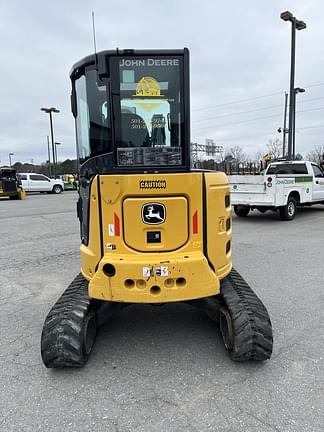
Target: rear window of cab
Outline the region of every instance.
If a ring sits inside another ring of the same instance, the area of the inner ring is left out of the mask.
[[[306,164],[301,163],[299,164],[271,164],[267,170],[267,174],[308,174]]]

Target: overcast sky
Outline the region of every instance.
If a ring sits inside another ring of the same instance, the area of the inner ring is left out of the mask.
[[[252,157],[259,151],[263,151],[269,139],[282,138],[276,129],[283,125],[284,93],[289,87],[290,53],[290,24],[279,19],[281,11],[290,10],[297,18],[306,22],[307,29],[297,32],[295,87],[304,87],[306,92],[297,96],[296,139],[297,151],[305,154],[315,146],[324,144],[324,2],[320,0],[260,0],[194,1],[186,0],[142,1],[119,0],[75,1],[3,0],[0,5],[1,23],[0,29],[1,75],[0,134],[0,164],[8,164],[8,152],[14,153],[13,161],[40,163],[47,158],[46,137],[49,133],[49,116],[39,110],[41,106],[56,106],[61,112],[53,115],[55,140],[63,144],[58,148],[58,159],[75,158],[75,143],[74,120],[70,110],[70,91],[69,72],[73,63],[93,52],[91,11],[95,10],[97,50],[120,48],[189,48],[191,55],[191,140],[202,144],[208,137],[227,148],[238,145]]]

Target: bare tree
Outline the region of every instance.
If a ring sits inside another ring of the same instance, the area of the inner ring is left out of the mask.
[[[319,164],[324,160],[324,145],[315,145],[315,148],[306,155],[306,158],[307,160],[315,162]]]
[[[230,150],[226,152],[225,159],[230,160],[236,163],[241,163],[246,161],[247,159],[247,157],[242,148],[238,146],[234,146],[229,149]]]
[[[283,149],[283,145],[281,140],[277,139],[276,140],[270,139],[267,145],[267,148],[273,159],[277,159],[282,156]]]
[[[253,161],[254,162],[258,164],[260,163],[260,161],[263,157],[265,153],[265,151],[261,152],[263,151],[257,151],[255,154]]]

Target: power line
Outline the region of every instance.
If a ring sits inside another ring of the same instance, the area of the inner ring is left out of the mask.
[[[202,130],[206,129],[217,128],[221,127],[228,126],[245,123],[251,122],[259,120],[262,120],[275,117],[279,117],[283,114],[278,114],[269,116],[254,118],[255,119],[244,120],[236,122],[227,123],[219,125],[207,126],[202,128],[196,129],[193,130]]]
[[[265,132],[255,133],[252,135],[245,135],[235,136],[231,138],[230,137],[224,138],[217,138],[217,142],[220,143],[231,141],[235,141],[244,140],[257,137],[266,136],[272,135],[276,133],[275,131],[270,131],[272,132]]]
[[[279,117],[283,114],[276,114],[274,115],[262,117],[252,118],[254,119],[243,120],[235,122],[227,123],[219,125],[207,126],[196,129],[193,129],[196,131],[208,129],[234,125],[239,124],[247,123],[255,121],[267,119],[270,118]],[[321,107],[317,108],[304,110],[300,110],[296,111],[296,113],[307,112],[311,111],[320,110],[324,109],[324,107]]]
[[[249,113],[262,111],[275,108],[282,107],[282,104],[277,104],[279,105],[274,105],[256,109],[237,112],[234,112],[226,114],[218,115],[211,117],[201,119],[193,120],[192,124],[193,123],[196,123],[211,120],[218,118],[229,117],[229,116],[245,114]],[[305,103],[311,102],[312,101],[324,99],[324,97],[316,97],[318,98],[313,98],[305,99],[298,101],[298,105]]]
[[[255,100],[269,97],[285,93],[286,92],[280,91],[263,95],[251,98],[248,98],[235,101],[219,104],[213,106],[194,109],[192,110],[193,112],[200,111],[208,110],[224,106],[232,105]],[[309,88],[321,86],[324,86],[324,82],[320,82],[322,83],[317,83],[304,86],[304,88]]]
[[[324,97],[316,97],[318,98],[313,98],[303,99],[299,101],[298,100],[298,104],[306,103],[311,101],[324,99]]]
[[[303,87],[308,88],[320,86],[323,86],[324,84],[324,82],[320,83],[318,83],[305,86]]]
[[[193,123],[204,121],[212,120],[216,118],[221,118],[230,116],[237,115],[245,114],[255,112],[262,111],[274,108],[277,108],[282,106],[282,104],[278,105],[275,105],[257,109],[252,110],[244,111],[233,113],[231,113],[220,115],[215,116],[203,119],[194,120]]]
[[[298,130],[310,129],[317,128],[323,128],[324,126],[324,125],[316,125],[312,126],[309,126],[297,128],[295,129]]]
[[[317,108],[313,108],[305,110],[300,110],[296,111],[296,114],[299,113],[314,111],[316,111],[324,109],[324,107],[319,107]]]
[[[255,133],[252,135],[237,135],[230,138],[231,137],[221,138],[217,138],[217,142],[220,143],[237,141],[241,141],[251,139],[258,137],[269,136],[276,134],[276,131],[270,131],[266,132],[263,132]],[[324,125],[320,125],[318,126],[311,126],[303,128],[296,128],[296,131],[299,131],[301,129],[323,128],[324,128]],[[319,134],[323,135],[323,132],[312,132],[309,134],[319,135]],[[306,132],[305,135],[307,134]]]
[[[191,111],[200,111],[212,109],[218,107],[226,106],[235,104],[242,103],[247,101],[251,101],[263,98],[270,97],[276,95],[283,94],[284,92],[280,91],[282,92],[278,92],[264,95],[251,98],[243,99],[226,103],[215,105],[210,107],[206,107],[202,108],[194,109]]]

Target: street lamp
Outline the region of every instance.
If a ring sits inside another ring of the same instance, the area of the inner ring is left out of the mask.
[[[55,144],[55,162],[57,167],[58,162],[57,155],[57,145],[61,145],[63,143],[57,142],[53,143]]]
[[[13,154],[15,153],[9,153],[9,165],[11,168],[11,156],[15,155]]]
[[[285,11],[280,14],[280,18],[284,21],[290,21],[292,25],[291,38],[291,60],[290,83],[289,106],[289,122],[288,147],[288,160],[292,160],[292,146],[294,141],[293,136],[295,133],[293,126],[295,111],[295,103],[294,105],[295,98],[294,89],[295,67],[295,38],[296,30],[302,30],[306,28],[306,23],[295,18],[291,12]]]
[[[305,92],[305,90],[304,88],[296,87],[298,88],[294,88],[294,104],[293,123],[293,139],[292,154],[294,160],[295,158],[296,153],[295,140],[295,129],[296,111],[296,94]]]
[[[46,108],[42,107],[41,110],[50,115],[50,123],[51,139],[52,145],[53,163],[53,173],[54,179],[56,176],[55,157],[55,148],[54,139],[53,128],[52,113],[58,113],[60,112],[57,108],[53,107]]]

